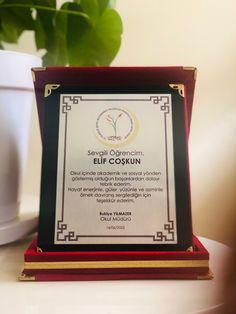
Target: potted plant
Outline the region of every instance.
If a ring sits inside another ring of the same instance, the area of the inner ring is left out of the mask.
[[[36,48],[43,53],[42,60],[43,65],[58,66],[70,65],[77,66],[104,66],[110,64],[119,50],[121,42],[122,26],[121,18],[114,8],[114,1],[104,0],[75,0],[71,2],[65,1],[58,9],[56,0],[0,0],[0,48],[4,49],[4,43],[16,43],[23,32],[28,31],[34,32]],[[21,181],[26,158],[28,133],[33,92],[33,86],[31,81],[30,68],[41,65],[41,60],[37,57],[25,54],[0,50],[0,148],[1,154],[0,177],[0,244],[13,241],[21,237],[35,228],[37,223],[37,217],[23,219],[19,218],[18,213],[20,198]]]
[[[0,47],[3,48],[5,43],[16,43],[21,34],[26,30],[34,32],[36,47],[38,50],[43,49],[47,50],[43,57],[43,64],[54,66],[60,65],[87,66],[100,66],[109,65],[116,55],[120,47],[121,42],[122,26],[121,18],[114,8],[114,1],[108,0],[75,0],[72,2],[65,1],[58,10],[56,4],[57,0],[0,0]]]

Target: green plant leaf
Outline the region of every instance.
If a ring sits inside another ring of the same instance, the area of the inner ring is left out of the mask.
[[[46,11],[38,9],[37,10],[37,11],[35,23],[35,40],[37,49],[40,49],[44,48],[46,49],[46,53],[43,57],[43,63],[49,65],[54,65],[56,46],[55,41],[55,32],[54,21],[56,13],[56,11]],[[51,8],[56,9],[56,0],[46,0],[43,2],[43,6]],[[42,1],[38,0],[33,0],[34,4],[42,6]]]
[[[99,7],[98,0],[81,0],[80,3],[81,9],[82,7],[83,12],[87,14],[93,22],[95,24],[99,15]]]
[[[109,65],[118,51],[121,43],[122,25],[121,19],[118,13],[112,9],[106,9],[102,15],[98,19],[95,26],[90,26],[82,20],[72,20],[69,16],[68,31],[68,51],[69,63],[72,65],[78,65],[83,66],[92,65],[96,66],[101,65]]]
[[[67,32],[68,14],[61,12],[61,10],[68,10],[70,3],[66,1],[61,7],[56,16],[55,22],[56,36],[56,49],[55,54],[54,65],[64,65],[68,64],[67,40]]]
[[[89,28],[91,24],[91,20],[86,13],[84,15],[81,5],[76,3],[66,2],[62,6],[55,16],[55,20],[54,29],[55,30],[54,37],[54,45],[51,47],[47,47],[47,52],[43,59],[45,65],[65,65],[69,64],[68,57],[68,43],[67,39],[68,29],[69,25],[71,25],[72,32],[80,37],[83,33],[85,28]],[[74,28],[74,24],[79,24],[79,28]],[[71,13],[65,13],[69,11]],[[81,15],[76,13],[82,13]],[[76,14],[71,14],[73,12]]]
[[[43,61],[44,65],[108,65],[112,61],[120,47],[122,28],[122,23],[119,14],[110,7],[114,5],[115,0],[77,0],[65,2],[58,11],[56,7],[56,0],[0,0],[0,49],[3,42],[16,42],[21,34],[25,30],[35,30],[35,40],[37,49],[45,49],[46,53],[43,57]],[[32,16],[32,12],[36,13]]]
[[[67,43],[68,57],[68,61],[70,65],[77,65],[80,63],[75,62],[73,52],[77,49],[78,43],[83,37],[85,33],[89,31],[92,26],[83,17],[71,15],[68,15],[67,24]],[[69,3],[67,7],[71,10],[81,10],[81,7],[76,3]]]
[[[14,25],[16,25],[20,28],[29,30],[33,30],[34,26],[34,22],[32,16],[32,10],[30,7],[30,5],[32,5],[32,0],[6,0],[0,2],[0,5],[8,4],[13,6],[9,8],[1,8],[1,5],[0,8],[0,15],[4,18],[6,18],[5,15],[11,15],[11,21],[13,18],[14,22]],[[29,6],[29,7],[24,8],[20,8],[16,6],[19,4],[24,4]]]
[[[14,18],[11,13],[11,12],[5,10],[1,10],[0,12],[1,24],[1,29],[2,33],[1,34],[4,41],[10,43],[16,43],[23,30],[23,28],[17,24]]]
[[[101,15],[105,10],[106,9],[108,8],[110,0],[102,0],[98,1],[98,2],[100,14]]]
[[[114,8],[115,6],[116,0],[75,0],[73,1],[81,5],[82,7],[84,12],[88,14],[91,17],[97,17],[99,13],[100,15],[108,8]]]
[[[2,40],[6,42],[13,43],[17,42],[19,37],[24,30],[34,30],[34,22],[32,16],[32,12],[31,8],[18,8],[16,5],[23,2],[30,5],[33,2],[29,0],[21,1],[23,0],[9,0],[7,1],[0,1],[0,14],[1,28],[0,28]],[[10,8],[2,8],[1,5],[8,4],[14,5]]]
[[[41,49],[43,48],[50,49],[54,44],[54,29],[53,20],[56,13],[54,12],[46,12],[41,10],[37,10],[35,22],[35,40],[37,49]],[[54,0],[45,0],[43,4],[46,8],[47,7],[56,8],[56,1]],[[42,1],[38,0],[34,0],[33,3],[37,5],[38,5],[42,4]]]
[[[82,32],[83,34],[84,26],[88,27],[91,23],[88,23],[89,20],[82,16],[66,13],[64,12],[72,12],[79,13],[83,12],[81,7],[78,3],[65,2],[58,11],[55,16],[54,25],[54,31],[55,29],[54,38],[54,45],[51,47],[47,47],[47,54],[43,57],[44,65],[65,65],[69,64],[68,57],[68,43],[67,39],[68,27],[68,23],[72,24],[72,30],[74,34],[79,32],[79,36]],[[73,29],[73,24],[76,20],[81,26],[77,29]]]

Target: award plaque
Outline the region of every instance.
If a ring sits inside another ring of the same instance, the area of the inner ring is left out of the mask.
[[[194,86],[194,68],[37,68],[33,70],[40,121],[43,145],[41,192],[38,247],[44,251],[184,251],[193,246],[189,180],[188,151],[188,134]]]
[[[197,238],[192,234],[188,156],[188,140],[196,73],[196,68],[172,67],[106,67],[90,68],[50,67],[33,69],[33,73],[43,146],[40,211],[38,238],[34,239],[24,255],[24,267],[19,279],[23,281],[106,280],[137,279],[212,279],[212,274],[209,268],[209,253]]]

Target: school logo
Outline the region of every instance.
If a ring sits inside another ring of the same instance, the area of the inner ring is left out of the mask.
[[[133,141],[137,134],[138,130],[138,123],[137,119],[134,114],[129,111],[125,109],[117,108],[110,108],[101,112],[98,117],[96,121],[96,135],[100,142],[109,147],[119,147],[124,146],[128,144]]]

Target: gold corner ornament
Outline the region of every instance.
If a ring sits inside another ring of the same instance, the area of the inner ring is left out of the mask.
[[[209,272],[207,274],[203,275],[198,275],[197,278],[199,280],[210,280],[214,279],[214,275],[210,269]]]
[[[44,97],[48,97],[50,94],[51,96],[52,90],[55,90],[60,87],[60,84],[46,84],[45,87]]]
[[[34,83],[36,80],[35,74],[34,70],[31,70],[32,78]]]
[[[193,246],[191,246],[185,251],[189,252],[193,252]]]
[[[37,81],[36,80],[36,77],[35,72],[44,71],[46,70],[46,67],[36,67],[32,68],[31,72],[32,74],[33,82]]]
[[[37,245],[36,251],[39,253],[43,252],[43,250],[39,247]]]
[[[184,90],[184,84],[169,84],[169,86],[173,89],[178,90],[179,95],[183,97],[184,97],[184,93],[185,95]]]
[[[18,275],[18,280],[21,281],[35,281],[35,276],[30,276],[23,273],[19,276]]]
[[[196,82],[197,74],[197,68],[195,67],[183,67],[183,70],[188,71],[194,71],[194,79]]]

